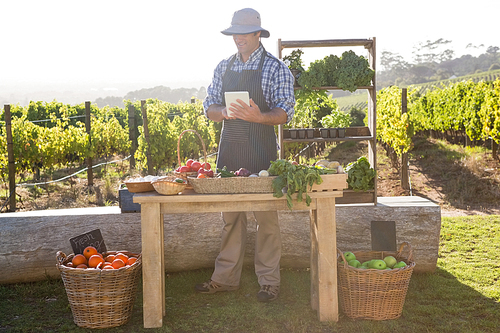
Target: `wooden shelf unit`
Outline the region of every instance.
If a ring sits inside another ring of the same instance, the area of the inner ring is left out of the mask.
[[[347,137],[339,138],[329,138],[285,139],[283,136],[283,125],[279,125],[278,138],[280,149],[279,155],[280,159],[284,159],[284,144],[294,142],[321,142],[344,141],[368,141],[368,159],[372,167],[377,171],[376,150],[376,60],[376,37],[366,39],[338,39],[316,40],[283,41],[278,38],[278,55],[279,59],[283,59],[282,52],[284,48],[293,48],[297,49],[302,48],[335,47],[363,46],[368,52],[368,61],[370,66],[375,72],[371,86],[358,87],[358,91],[364,89],[368,91],[368,126],[370,135],[366,136]],[[375,187],[373,195],[373,203],[376,204],[377,192],[377,179],[375,176]],[[314,89],[327,90],[342,90],[337,87],[318,87]]]

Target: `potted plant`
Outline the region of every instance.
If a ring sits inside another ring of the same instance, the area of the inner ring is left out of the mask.
[[[329,130],[329,138],[341,137],[345,137],[345,127],[349,127],[351,119],[349,114],[343,112],[337,109],[332,111],[330,114],[323,117],[320,122],[324,128]]]
[[[287,65],[295,79],[295,86],[298,86],[298,79],[302,72],[304,72],[303,63],[301,57],[303,53],[303,51],[299,49],[297,49],[292,51],[289,55],[283,57],[283,62]]]

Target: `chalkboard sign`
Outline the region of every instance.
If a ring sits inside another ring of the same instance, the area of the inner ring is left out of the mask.
[[[83,250],[88,246],[92,246],[96,248],[99,253],[105,253],[107,250],[103,238],[101,234],[100,229],[96,229],[81,235],[71,238],[70,241],[74,254],[83,254]]]

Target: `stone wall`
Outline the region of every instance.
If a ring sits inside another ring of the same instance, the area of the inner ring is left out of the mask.
[[[100,229],[108,250],[125,250],[133,252],[141,252],[140,213],[122,213],[118,207],[102,207],[96,208],[53,210],[0,214],[0,283],[28,282],[59,275],[56,265],[56,252],[73,253],[68,239],[97,228]],[[411,244],[416,265],[415,272],[431,272],[435,270],[437,261],[441,220],[441,212],[439,206],[425,199],[417,197],[391,197],[380,198],[376,206],[372,204],[360,205],[336,205],[337,235],[337,246],[343,251],[372,251],[371,230],[371,221],[394,221],[396,232],[396,244],[406,241]],[[208,213],[204,214],[175,214],[165,216],[164,222],[166,270],[170,272],[212,267],[219,250],[222,221],[219,213]],[[282,236],[282,267],[301,268],[309,267],[310,243],[309,211],[279,211]],[[253,244],[255,237],[256,224],[252,213],[248,213],[249,220],[248,227],[249,231],[245,260],[250,266],[253,262]]]

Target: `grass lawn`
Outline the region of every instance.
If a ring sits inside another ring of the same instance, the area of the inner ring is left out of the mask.
[[[443,217],[441,233],[440,252],[436,273],[430,274],[416,274],[412,276],[402,316],[397,320],[379,321],[351,320],[342,314],[338,323],[322,323],[318,321],[316,312],[310,309],[310,280],[308,270],[283,270],[280,299],[266,305],[255,300],[258,286],[252,267],[244,267],[240,290],[235,292],[212,295],[195,294],[193,285],[210,278],[211,269],[169,274],[166,279],[166,314],[163,327],[158,329],[143,329],[142,294],[140,286],[131,320],[126,324],[118,328],[99,330],[109,332],[282,332],[385,332],[468,332],[500,332],[500,216]],[[61,280],[48,280],[41,282],[0,286],[0,332],[83,332],[94,331],[77,327],[74,323],[63,285]]]

